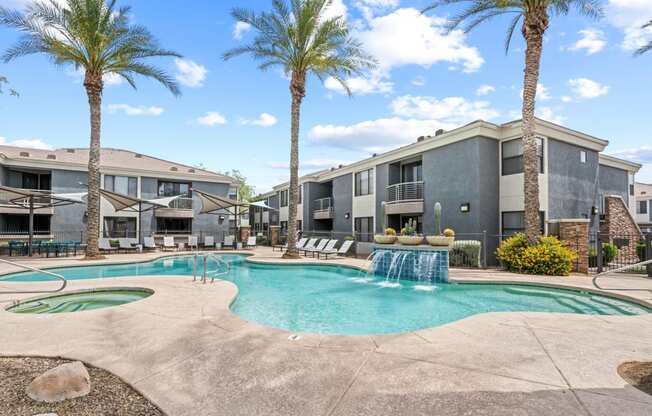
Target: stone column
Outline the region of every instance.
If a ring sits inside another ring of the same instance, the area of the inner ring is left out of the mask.
[[[558,231],[558,235],[559,239],[565,242],[568,247],[578,252],[578,258],[573,264],[573,271],[581,273],[588,273],[589,263],[589,219],[578,218],[580,219],[568,219],[550,220],[551,223],[557,222],[559,226]]]
[[[270,225],[269,227],[270,231],[270,235],[271,245],[275,246],[280,244],[279,238],[280,234],[280,226],[276,225]]]

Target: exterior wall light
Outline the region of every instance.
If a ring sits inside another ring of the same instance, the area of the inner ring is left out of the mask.
[[[591,210],[591,214],[594,216],[598,215],[599,211],[598,213],[598,208],[596,206],[592,206]]]
[[[345,219],[348,219],[346,220],[350,219],[350,213],[346,213],[345,215]]]
[[[471,212],[470,211],[470,203],[467,202],[460,205],[460,212],[465,213]]]

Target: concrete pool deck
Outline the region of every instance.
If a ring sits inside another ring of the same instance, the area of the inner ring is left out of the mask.
[[[291,333],[245,321],[229,312],[229,304],[238,293],[234,284],[223,281],[203,285],[184,277],[129,278],[70,281],[67,291],[95,287],[139,286],[153,289],[156,293],[147,299],[118,307],[78,313],[49,315],[19,315],[3,311],[8,303],[0,303],[0,355],[26,355],[55,356],[82,360],[122,377],[170,415],[458,415],[463,414],[516,415],[652,415],[652,397],[629,386],[616,374],[616,366],[627,360],[652,360],[652,314],[628,317],[540,313],[486,313],[441,326],[404,334],[376,336],[326,336],[302,333],[297,341],[289,339]],[[530,282],[559,284],[589,289],[593,287],[589,277],[549,278],[479,270],[451,270],[454,280]],[[652,280],[628,275],[601,279],[602,286],[621,289],[612,293],[648,302],[652,301]],[[20,261],[38,267],[99,264],[67,258]],[[147,261],[166,253],[111,255],[104,263]],[[281,255],[263,247],[255,250],[255,261],[278,262]],[[0,290],[22,287],[54,287],[53,283],[1,283]],[[346,259],[321,263],[365,267],[364,260]],[[20,298],[14,295],[0,295],[0,301]],[[9,266],[1,265],[0,273],[14,271]]]

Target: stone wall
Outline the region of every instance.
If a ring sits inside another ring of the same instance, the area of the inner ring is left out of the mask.
[[[551,222],[558,222],[558,235],[559,239],[565,242],[568,247],[574,250],[578,253],[578,258],[573,265],[573,272],[588,273],[589,263],[589,219],[567,219],[565,220],[556,220]]]
[[[617,258],[628,261],[637,261],[636,246],[638,242],[642,237],[642,234],[622,197],[618,196],[605,196],[604,218],[600,225],[600,241],[620,245]],[[622,242],[628,242],[624,246]]]

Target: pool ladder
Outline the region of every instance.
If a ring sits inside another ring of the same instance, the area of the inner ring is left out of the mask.
[[[193,281],[197,281],[197,275],[198,257],[203,257],[203,271],[201,277],[201,281],[204,285],[207,281],[208,274],[207,269],[207,264],[209,256],[213,261],[219,264],[224,264],[225,272],[211,272],[211,283],[213,283],[216,277],[228,274],[230,271],[230,265],[226,262],[220,258],[214,255],[210,254],[201,255],[196,252],[193,257]]]
[[[0,291],[0,295],[9,294],[31,294],[52,293],[56,293],[62,291],[67,285],[67,280],[62,275],[44,270],[10,261],[8,260],[0,259],[0,262],[28,270],[48,275],[57,279],[61,281],[61,286],[54,290],[23,291]]]

